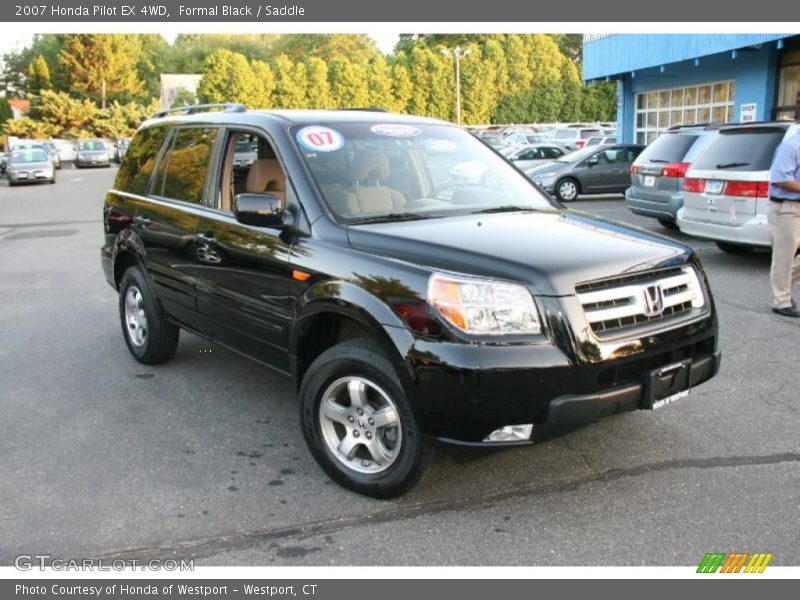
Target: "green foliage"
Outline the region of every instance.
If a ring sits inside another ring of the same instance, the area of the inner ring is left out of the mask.
[[[13,118],[13,111],[8,101],[5,97],[0,97],[0,128],[2,128],[2,125],[8,120]]]
[[[30,63],[28,70],[28,75],[27,86],[30,91],[34,93],[38,93],[42,90],[51,89],[50,71],[47,63],[43,56],[39,55]]]
[[[106,80],[107,110],[96,113],[89,124],[74,123],[68,118],[53,118],[35,126],[26,120],[12,127],[41,132],[91,130],[115,133],[130,126],[120,107],[148,101],[158,95],[161,73],[202,73],[196,100],[203,102],[241,102],[253,108],[321,108],[371,106],[452,120],[456,120],[454,47],[469,52],[460,58],[462,123],[469,124],[615,120],[616,101],[614,85],[602,83],[584,86],[579,76],[582,42],[580,34],[424,34],[402,35],[392,55],[383,57],[370,36],[346,34],[245,34],[180,34],[171,46],[158,34],[47,35],[35,36],[31,47],[5,56],[0,85],[10,97],[31,97],[34,101],[33,120],[39,121],[44,90],[64,93],[65,110],[72,110],[72,101],[99,100],[102,81]],[[177,104],[195,102],[188,93]]]
[[[142,46],[138,36],[119,34],[73,34],[65,36],[59,55],[59,59],[67,74],[69,89],[74,94],[100,102],[102,100],[130,100],[140,96],[144,88],[143,83],[139,78],[136,67],[141,57]]]
[[[197,99],[196,95],[187,89],[181,89],[176,95],[170,107],[172,108],[190,105],[197,104]]]

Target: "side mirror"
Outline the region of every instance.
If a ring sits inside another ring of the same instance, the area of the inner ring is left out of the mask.
[[[599,162],[599,157],[597,156],[593,156],[589,158],[588,158],[586,163],[588,167],[591,167],[596,166]]]
[[[237,220],[243,224],[262,227],[278,228],[283,225],[284,211],[281,199],[269,193],[244,193],[237,195],[234,199],[234,214]]]

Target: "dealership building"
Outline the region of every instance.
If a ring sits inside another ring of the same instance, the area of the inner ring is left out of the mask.
[[[583,76],[585,81],[617,81],[617,125],[620,142],[648,143],[667,128],[675,125],[720,122],[758,121],[774,119],[800,119],[800,36],[777,34],[588,34],[584,36],[583,59]]]

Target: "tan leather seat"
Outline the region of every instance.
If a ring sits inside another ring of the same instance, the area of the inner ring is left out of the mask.
[[[406,199],[400,192],[382,185],[380,181],[388,179],[390,171],[389,162],[386,154],[378,150],[360,151],[356,153],[348,171],[348,179],[353,183],[352,187],[342,192],[340,196],[343,212],[351,214],[387,212],[401,208],[406,204]]]
[[[277,159],[257,159],[251,166],[248,172],[246,181],[245,190],[248,193],[269,193],[279,198],[285,206],[286,188],[286,180],[283,172]]]

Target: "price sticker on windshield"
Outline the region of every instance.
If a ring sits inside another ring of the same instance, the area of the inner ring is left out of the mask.
[[[301,129],[297,132],[296,137],[297,141],[305,148],[310,150],[322,152],[330,152],[338,150],[343,147],[345,140],[341,133],[331,128],[319,126],[309,126]]]

